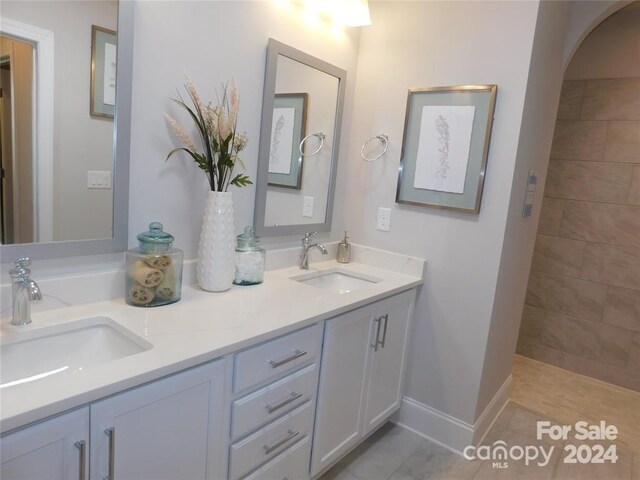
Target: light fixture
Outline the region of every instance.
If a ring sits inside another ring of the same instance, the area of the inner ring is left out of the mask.
[[[343,21],[344,25],[352,27],[367,26],[372,24],[369,11],[368,0],[344,0],[341,7],[343,10]]]
[[[367,26],[372,24],[368,4],[368,0],[291,0],[292,4],[297,6],[306,11],[307,16],[312,16],[319,19],[324,19],[339,25],[351,27]]]

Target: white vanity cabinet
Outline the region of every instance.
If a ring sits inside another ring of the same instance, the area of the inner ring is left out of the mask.
[[[1,442],[1,456],[0,477],[4,480],[53,480],[84,479],[88,468],[89,414],[89,407],[83,407],[36,424],[2,437]]]
[[[254,347],[234,355],[234,395],[231,418],[228,479],[289,479],[303,480],[309,477],[310,452],[318,383],[318,374],[323,332],[323,324],[316,324]]]
[[[100,480],[105,478],[123,480],[146,479],[218,479],[226,477],[226,431],[229,414],[225,395],[228,391],[225,359],[203,365],[97,402],[91,405],[91,479]]]
[[[328,468],[383,422],[400,407],[408,328],[416,290],[410,290],[326,321],[311,467],[311,477]]]
[[[258,343],[254,341],[244,349],[221,358],[98,400],[74,410],[4,434],[0,440],[0,479],[5,480],[66,480],[209,479],[248,480],[285,479],[308,480],[325,471],[384,422],[400,407],[408,332],[416,292],[413,288],[340,315]],[[341,312],[350,307],[346,300]]]
[[[226,442],[229,414],[227,396],[229,389],[227,362],[223,359],[188,370],[127,391],[3,436],[1,440],[1,463],[0,479],[54,480],[114,479],[123,480],[146,479],[220,479],[226,476]]]

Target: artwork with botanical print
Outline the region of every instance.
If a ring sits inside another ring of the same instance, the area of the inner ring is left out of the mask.
[[[475,111],[475,106],[423,106],[422,111],[414,183],[414,188],[462,194],[464,190],[470,148],[471,136]]]

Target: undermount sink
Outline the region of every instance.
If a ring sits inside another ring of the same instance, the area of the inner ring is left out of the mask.
[[[0,389],[34,381],[64,372],[78,371],[88,366],[107,362],[139,353],[151,349],[151,344],[121,326],[108,317],[92,317],[55,326],[15,333],[0,337]]]
[[[352,292],[379,282],[381,280],[357,273],[349,272],[339,269],[332,269],[328,270],[313,272],[296,276],[290,279],[332,293],[336,293],[340,294]]]

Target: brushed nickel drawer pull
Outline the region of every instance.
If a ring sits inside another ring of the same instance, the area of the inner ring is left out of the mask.
[[[382,321],[382,317],[380,317],[373,320],[377,323],[376,336],[373,344],[369,346],[373,347],[375,352],[379,351],[378,350],[378,347],[381,342],[379,341],[381,325]]]
[[[83,441],[78,441],[73,444],[79,449],[79,477],[78,475],[79,480],[86,480],[86,471],[85,467],[86,461],[86,441],[82,440]]]
[[[109,450],[108,473],[106,479],[111,480],[115,480],[115,471],[114,473],[115,467],[115,429],[116,428],[113,427],[104,429],[104,433],[109,436]]]
[[[286,399],[277,404],[273,406],[269,404],[265,405],[265,407],[269,414],[270,414],[279,409],[285,406],[301,397],[302,397],[302,393],[295,392],[291,391]]]
[[[262,445],[266,455],[268,455],[275,450],[288,442],[299,435],[299,431],[288,430],[287,435],[282,439],[270,446],[266,445]]]
[[[269,362],[274,369],[299,358],[307,354],[307,352],[296,349],[295,351],[294,349],[294,354],[281,360],[275,361],[277,360],[269,360]]]
[[[384,348],[385,346],[387,330],[388,323],[388,319],[389,315],[387,313],[380,318],[384,319],[383,337],[382,340],[381,344],[381,348]]]

